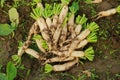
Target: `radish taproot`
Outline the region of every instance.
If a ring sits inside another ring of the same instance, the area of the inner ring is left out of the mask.
[[[120,13],[120,4],[118,7],[114,8],[104,11],[99,12],[98,14],[92,17],[93,19],[94,17],[96,21],[97,20],[103,17],[107,17],[113,15],[117,13]]]

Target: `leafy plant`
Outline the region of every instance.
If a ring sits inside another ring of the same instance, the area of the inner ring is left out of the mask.
[[[48,73],[52,71],[52,65],[48,64],[46,64],[45,67],[45,73]]]
[[[6,71],[6,75],[5,73],[0,73],[0,80],[14,80],[15,76],[16,78],[17,73],[17,69],[14,64],[10,61],[10,62],[7,63]]]
[[[17,8],[11,8],[8,13],[9,13],[9,18],[11,22],[11,24],[10,25],[6,23],[4,24],[0,24],[0,36],[6,36],[12,33],[16,28],[19,23],[19,15],[16,9]]]
[[[0,3],[1,7],[3,7],[6,0],[1,0]]]
[[[9,18],[12,23],[19,24],[19,15],[16,9],[17,8],[12,8],[8,11],[9,15]]]
[[[8,24],[0,24],[0,36],[6,36],[13,32],[14,30],[15,29],[11,28],[12,27]]]

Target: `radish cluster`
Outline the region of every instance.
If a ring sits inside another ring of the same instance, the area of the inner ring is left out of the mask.
[[[43,7],[41,3],[38,3],[36,8],[35,8],[31,14],[31,18],[32,17],[36,20],[34,24],[32,26],[29,32],[28,38],[21,48],[20,48],[17,55],[21,57],[23,53],[26,53],[31,55],[39,60],[43,60],[45,62],[41,63],[46,66],[45,67],[46,72],[55,71],[64,71],[69,69],[77,63],[79,62],[79,59],[88,59],[89,61],[93,61],[94,55],[94,51],[92,47],[90,47],[84,50],[83,49],[88,43],[92,43],[97,42],[97,38],[96,33],[97,32],[99,27],[95,22],[87,23],[86,24],[87,18],[86,19],[85,15],[79,16],[81,15],[75,16],[75,14],[79,9],[78,3],[77,2],[73,2],[72,6],[68,7],[69,1],[70,0],[60,0],[63,2],[60,4],[55,3],[53,4],[45,4],[45,7]],[[38,47],[40,50],[40,52],[38,52],[33,49],[29,48],[29,45],[32,43],[36,43]]]

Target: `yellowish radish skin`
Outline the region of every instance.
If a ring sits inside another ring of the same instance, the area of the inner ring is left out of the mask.
[[[50,28],[52,24],[51,18],[46,18],[46,23],[50,31]]]
[[[56,15],[54,15],[53,18],[50,28],[50,29],[52,33],[53,36],[55,32],[55,29],[56,31],[58,24],[57,26],[58,20],[58,16]]]
[[[32,49],[28,48],[24,50],[26,51],[25,52],[30,55],[37,59],[45,60],[45,58],[44,58],[41,56],[40,56],[38,52]]]
[[[80,33],[77,37],[80,41],[84,39],[90,34],[90,30],[88,29],[86,29]]]
[[[102,11],[100,12],[96,15],[94,16],[98,16],[96,19],[96,20],[100,18],[110,16],[116,14],[117,12],[115,8],[111,9],[105,11]]]
[[[59,41],[60,46],[63,46],[63,42],[66,40],[67,34],[67,23],[62,29]]]
[[[80,48],[82,48],[89,43],[88,42],[85,38],[84,40],[83,40],[78,44],[77,49]]]
[[[101,0],[96,0],[92,1],[92,3],[101,3],[103,1]]]
[[[19,55],[21,57],[25,51],[22,46],[18,51],[17,55],[18,53],[18,57]]]
[[[74,57],[57,57],[59,56],[51,58],[47,60],[46,60],[44,64],[57,62],[62,62],[69,61],[74,59]]]
[[[53,71],[65,71],[69,69],[74,65],[77,63],[79,63],[77,62],[79,61],[77,57],[75,60],[69,62],[59,65],[54,65],[53,67]]]
[[[43,10],[44,8],[42,4],[43,3],[38,3],[37,6],[38,7],[42,8]]]
[[[58,41],[59,40],[62,28],[61,26],[60,28],[60,24],[59,24],[53,36],[53,42],[56,47]],[[53,45],[53,47],[54,47],[54,46]]]
[[[75,31],[76,35],[80,34],[80,32],[82,28],[82,26],[81,25],[77,25],[75,28]]]
[[[71,57],[77,57],[81,58],[85,56],[85,53],[82,51],[74,51],[71,53]]]
[[[68,21],[68,25],[69,25],[73,26],[74,24],[74,14],[72,14],[69,19]]]
[[[43,18],[39,18],[37,21],[40,29],[40,31],[42,35],[44,40],[46,40],[48,47],[49,45],[49,49],[50,51],[52,47],[51,44],[52,44],[50,40],[49,29],[48,31],[47,25],[44,19]]]
[[[58,20],[58,16],[57,15],[53,16],[52,26],[53,24],[56,28],[57,26]]]
[[[76,49],[80,41],[81,41],[87,37],[90,33],[90,30],[89,29],[85,29],[85,30],[81,32],[71,44],[68,51],[69,56],[70,56],[72,52]]]
[[[66,5],[64,6],[63,6],[62,10],[59,16],[58,22],[61,24],[64,20],[67,14],[68,10],[68,6]]]

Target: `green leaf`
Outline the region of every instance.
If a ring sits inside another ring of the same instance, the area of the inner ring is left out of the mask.
[[[6,36],[13,32],[14,30],[15,29],[11,29],[10,26],[11,25],[5,24],[0,24],[0,36]]]
[[[47,64],[45,66],[45,73],[50,73],[51,72],[53,67],[51,66],[53,65]]]
[[[61,0],[61,1],[63,5],[68,5],[71,0]]]
[[[94,22],[91,22],[91,23],[87,25],[87,27],[90,31],[94,32],[99,30],[99,26]]]
[[[93,61],[94,57],[94,52],[93,47],[89,47],[89,48],[85,50],[85,56],[89,61]]]
[[[31,17],[36,20],[42,16],[43,12],[43,10],[39,7],[36,8],[32,10],[34,11],[31,13],[30,14]]]
[[[1,7],[3,7],[6,0],[1,0],[0,3]]]
[[[18,24],[19,24],[19,13],[18,13],[16,8],[12,8],[8,11],[9,15],[10,21],[15,23]]]
[[[36,35],[33,36],[33,40],[40,39],[42,39],[41,35],[36,34]]]
[[[15,65],[21,65],[21,57],[17,55],[12,55],[12,59],[15,63]]]
[[[73,2],[71,7],[70,8],[71,13],[75,14],[79,9],[79,6],[77,2]]]
[[[45,4],[45,8],[43,12],[43,17],[46,18],[51,17],[53,14],[52,7],[53,6],[49,4]]]
[[[88,42],[95,43],[93,42],[97,42],[97,36],[95,32],[93,32],[89,34],[87,38]]]
[[[13,63],[12,62],[8,62],[7,65],[7,79],[10,80],[14,80],[15,76],[16,78],[17,73],[17,69]]]
[[[54,3],[53,8],[53,14],[55,15],[59,15],[62,9],[62,6],[60,4]]]
[[[90,4],[92,1],[93,0],[85,0],[85,3]]]
[[[87,19],[88,20],[85,16],[85,15],[84,13],[82,17],[79,15],[77,16],[76,21],[77,24],[81,24],[81,25],[85,23],[86,23]]]
[[[44,40],[42,40],[42,47],[47,50],[49,49],[46,41]]]
[[[117,12],[120,13],[120,4],[116,9]]]
[[[37,4],[43,1],[41,0],[33,0],[33,2]]]
[[[2,73],[0,73],[0,80],[7,80],[6,74]]]

